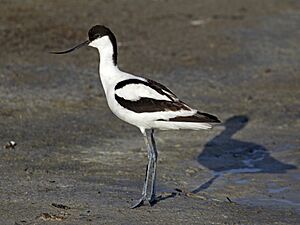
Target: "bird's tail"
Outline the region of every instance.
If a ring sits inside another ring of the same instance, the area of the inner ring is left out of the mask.
[[[213,126],[209,123],[220,123],[221,121],[215,116],[207,113],[199,112],[197,111],[194,115],[190,116],[179,116],[172,118],[168,120],[163,120],[155,121],[155,124],[158,126],[156,127],[164,130],[165,129],[194,129],[192,130],[209,129]]]

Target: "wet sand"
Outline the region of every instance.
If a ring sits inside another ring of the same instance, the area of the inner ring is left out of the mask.
[[[217,224],[300,224],[300,145],[299,141],[300,113],[300,45],[300,5],[298,1],[188,1],[118,1],[90,1],[86,3],[75,1],[2,1],[0,9],[0,49],[0,135],[1,139],[0,160],[1,177],[0,188],[0,224]],[[126,71],[142,75],[161,82],[173,90],[184,101],[198,109],[218,115],[224,123],[210,131],[156,131],[159,154],[158,177],[158,190],[161,200],[152,207],[146,205],[134,210],[128,208],[140,196],[147,157],[142,137],[138,129],[122,122],[109,111],[101,84],[98,77],[98,56],[96,50],[88,48],[64,56],[50,55],[47,51],[64,49],[85,40],[88,28],[95,24],[104,24],[110,27],[116,35],[119,43],[119,66]],[[6,144],[10,141],[16,141],[17,145],[14,149]]]

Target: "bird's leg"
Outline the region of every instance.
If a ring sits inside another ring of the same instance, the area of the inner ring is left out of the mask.
[[[149,143],[149,138],[151,134],[148,130],[145,130],[145,132],[143,132],[145,142],[147,147],[148,157],[148,164],[147,164],[145,177],[143,189],[142,193],[142,197],[131,207],[132,209],[141,206],[144,202],[146,199],[147,201],[147,192],[149,180],[149,176],[150,172],[153,162],[152,149],[150,141]]]
[[[151,155],[153,164],[152,177],[151,187],[150,198],[148,199],[150,203],[150,204],[154,202],[155,202],[156,198],[156,172],[157,162],[158,154],[154,137],[154,130],[152,129],[151,135],[150,137],[151,147],[152,154]]]

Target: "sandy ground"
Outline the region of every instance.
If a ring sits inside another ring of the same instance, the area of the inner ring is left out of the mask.
[[[0,171],[0,224],[8,225],[39,224],[300,224],[300,140],[299,136],[300,120],[300,5],[299,1],[238,1],[203,0],[199,1],[124,1],[32,1],[20,1],[2,0],[0,10],[1,49],[0,54]],[[122,69],[160,81],[170,88],[187,103],[199,109],[218,115],[225,123],[208,132],[186,131],[156,131],[159,150],[158,193],[163,198],[152,207],[145,206],[132,210],[128,207],[140,196],[146,162],[146,154],[142,137],[138,129],[122,122],[109,111],[98,76],[98,56],[96,50],[87,48],[65,56],[49,55],[47,51],[64,49],[85,40],[87,31],[93,24],[105,24],[113,30],[119,42],[119,64]],[[9,141],[15,141],[18,145],[14,148],[2,147]]]

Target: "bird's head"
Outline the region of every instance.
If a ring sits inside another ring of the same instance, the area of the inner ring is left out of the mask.
[[[102,25],[94,25],[88,32],[88,39],[81,43],[67,50],[61,51],[54,51],[49,53],[58,54],[64,54],[69,53],[75,50],[84,46],[88,46],[92,47],[97,48],[100,52],[106,48],[111,48],[112,46],[112,51],[114,63],[116,64],[117,54],[117,44],[116,39],[114,35],[109,28],[106,27]]]

